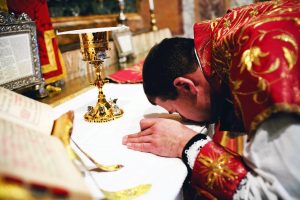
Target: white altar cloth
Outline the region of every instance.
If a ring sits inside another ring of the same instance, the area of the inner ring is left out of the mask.
[[[151,105],[146,98],[141,84],[105,84],[104,89],[107,98],[119,98],[117,103],[124,111],[124,116],[116,120],[105,123],[91,123],[84,121],[83,116],[86,111],[88,105],[94,106],[97,98],[98,91],[94,87],[82,94],[54,108],[56,117],[69,110],[74,110],[75,115],[72,139],[85,151],[92,157],[99,162],[106,165],[115,164],[121,164],[125,166],[120,170],[115,172],[91,172],[99,187],[108,190],[115,191],[133,187],[140,184],[151,184],[153,188],[147,193],[135,199],[144,200],[165,200],[182,199],[182,195],[181,188],[187,174],[187,169],[181,160],[176,158],[167,158],[131,150],[122,144],[122,137],[127,134],[139,132],[139,122],[145,115],[152,114],[166,113],[166,111],[156,106]],[[95,198],[101,199],[103,196],[89,179],[87,182],[90,187]],[[91,168],[95,166],[83,156],[81,156],[85,163]]]

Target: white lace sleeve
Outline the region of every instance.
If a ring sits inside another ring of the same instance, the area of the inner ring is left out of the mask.
[[[265,121],[256,131],[254,139],[248,143],[246,145],[243,153],[246,164],[251,168],[251,170],[240,184],[233,198],[234,199],[244,200],[285,199],[300,199],[300,173],[299,169],[300,163],[300,155],[299,157],[300,147],[299,143],[300,139],[300,119],[291,115],[280,114]]]
[[[187,163],[191,169],[193,169],[195,160],[202,147],[211,140],[208,136],[206,139],[201,139],[197,141],[196,141],[190,146],[186,149],[184,153],[186,154],[187,159]]]

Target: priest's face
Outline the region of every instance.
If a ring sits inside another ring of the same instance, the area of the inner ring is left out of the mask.
[[[202,88],[200,88],[197,93],[198,94],[184,93],[184,94],[180,92],[179,93],[178,97],[174,100],[164,100],[160,98],[159,97],[155,98],[155,104],[160,106],[167,110],[170,113],[178,113],[183,119],[204,123],[211,121],[211,104],[210,97],[209,93]]]
[[[173,100],[168,98],[167,100],[157,97],[154,99],[154,103],[164,108],[170,113],[178,113],[183,119],[187,119],[192,121],[206,123],[212,121],[214,113],[213,114],[212,110],[211,92],[211,88],[202,71],[199,67],[196,71],[189,74],[185,74],[184,76],[178,77],[173,81],[173,84],[176,89],[178,94],[177,98]]]

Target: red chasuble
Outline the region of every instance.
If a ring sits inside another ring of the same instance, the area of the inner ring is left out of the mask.
[[[221,97],[232,103],[234,116],[241,125],[235,131],[245,131],[250,138],[255,136],[256,128],[273,114],[282,112],[300,115],[300,56],[299,52],[300,42],[300,0],[290,0],[288,1],[276,1],[264,2],[229,10],[225,16],[214,21],[195,24],[194,28],[195,36],[195,48],[203,71],[211,85]],[[193,184],[199,193],[208,198],[231,199],[240,181],[247,174],[247,169],[238,155],[219,145],[223,138],[219,135],[215,137],[201,149],[195,163],[192,178]],[[232,131],[231,127],[220,121],[219,131]]]
[[[7,0],[7,3],[9,11],[14,13],[18,15],[24,12],[24,13],[28,14],[31,19],[36,22],[40,59],[43,76],[45,78],[45,82],[48,84],[64,78],[66,72],[62,56],[59,50],[55,34],[50,20],[47,2],[46,0]]]

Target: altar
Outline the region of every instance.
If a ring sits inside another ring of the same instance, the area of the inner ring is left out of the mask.
[[[96,183],[92,181],[90,177],[86,177],[86,181],[95,199],[100,199],[104,198],[98,187],[110,191],[117,191],[134,187],[143,184],[151,184],[151,189],[146,193],[135,199],[165,199],[163,200],[183,199],[181,188],[186,177],[187,173],[186,167],[180,159],[176,158],[169,158],[161,157],[148,153],[139,152],[128,149],[122,143],[122,137],[128,134],[139,132],[139,121],[145,117],[172,117],[166,111],[159,107],[151,105],[144,94],[142,84],[116,84],[110,83],[105,85],[104,89],[107,99],[114,98],[118,98],[118,104],[124,111],[124,116],[118,119],[104,123],[90,123],[85,121],[83,117],[88,105],[93,105],[98,92],[97,88],[91,86],[77,96],[59,105],[54,108],[56,117],[70,110],[74,110],[74,125],[71,139],[95,160],[101,164],[108,165],[120,164],[125,166],[116,172],[91,172],[92,177]],[[92,168],[96,166],[90,161],[77,149],[78,153],[88,168]],[[76,147],[73,144],[75,151]]]

